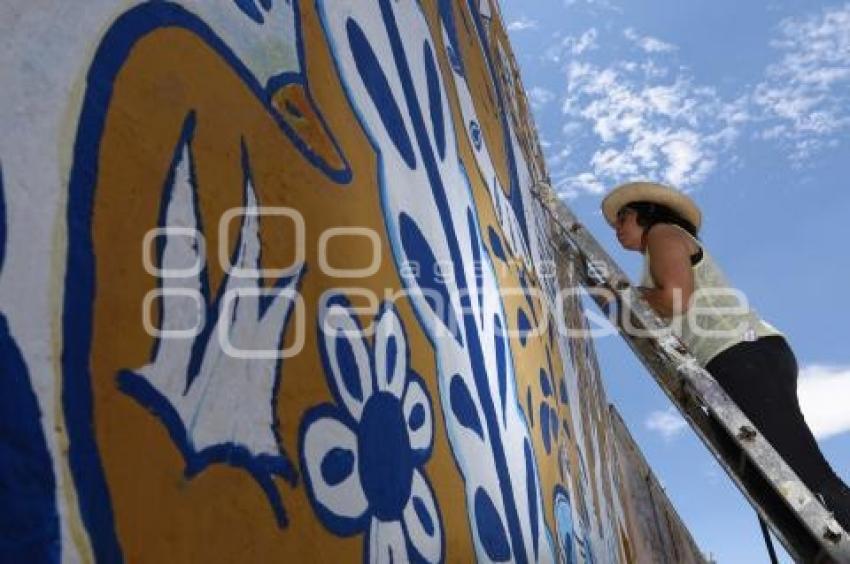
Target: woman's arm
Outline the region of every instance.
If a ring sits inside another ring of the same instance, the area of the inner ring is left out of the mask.
[[[650,254],[650,272],[656,288],[642,288],[641,292],[652,308],[662,316],[667,318],[687,312],[694,289],[693,271],[690,261],[690,247],[683,233],[674,227],[666,224],[659,224],[650,229],[647,235],[647,249]]]

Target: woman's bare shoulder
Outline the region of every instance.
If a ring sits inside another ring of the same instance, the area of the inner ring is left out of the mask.
[[[653,225],[647,234],[647,242],[650,247],[665,247],[669,248],[672,245],[681,246],[690,254],[697,252],[699,247],[692,237],[682,229],[675,225],[663,223]]]

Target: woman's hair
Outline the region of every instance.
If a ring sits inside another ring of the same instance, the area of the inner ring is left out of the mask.
[[[665,223],[677,225],[689,232],[693,237],[698,238],[696,226],[665,205],[644,201],[627,203],[623,208],[634,210],[637,214],[637,223],[648,231],[653,226],[660,223]]]

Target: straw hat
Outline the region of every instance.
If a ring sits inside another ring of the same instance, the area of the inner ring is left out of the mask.
[[[602,203],[602,210],[606,219],[612,226],[615,224],[618,211],[626,204],[643,201],[664,205],[671,209],[699,229],[701,225],[701,212],[691,198],[675,188],[651,182],[633,182],[618,186],[607,195]]]

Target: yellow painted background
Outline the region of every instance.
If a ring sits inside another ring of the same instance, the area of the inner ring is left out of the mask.
[[[211,48],[189,30],[158,28],[136,44],[117,77],[100,148],[93,221],[93,236],[96,276],[91,362],[95,435],[113,507],[117,534],[127,562],[357,561],[363,553],[363,534],[341,539],[327,532],[312,511],[302,478],[296,487],[276,480],[290,523],[280,529],[260,487],[245,470],[215,463],[191,479],[184,478],[185,463],[159,419],[117,388],[116,373],[148,363],[153,343],[140,322],[142,299],[158,282],[143,269],[138,252],[145,233],[157,225],[162,190],[186,114],[192,110],[197,118],[193,146],[202,223],[213,227],[225,211],[244,203],[240,142],[247,146],[258,201],[267,206],[287,206],[300,210],[307,220],[307,262],[316,261],[318,235],[328,227],[351,225],[371,227],[381,235],[384,254],[379,272],[367,280],[332,280],[313,267],[300,287],[306,305],[307,347],[296,357],[284,361],[276,407],[282,449],[297,460],[298,425],[307,408],[332,400],[322,368],[314,331],[319,298],[326,289],[349,284],[375,290],[402,289],[389,249],[378,193],[376,157],[346,99],[311,2],[301,3],[307,74],[314,99],[354,173],[349,185],[336,185],[309,163],[282,132],[266,108]],[[545,452],[539,432],[532,431],[548,527],[555,532],[551,492],[560,481],[558,456],[563,449],[570,464],[570,492],[586,492],[597,517],[616,512],[611,484],[595,475],[611,476],[607,461],[605,403],[595,366],[584,342],[572,342],[572,359],[560,358],[557,348],[551,349],[556,387],[559,374],[578,379],[581,395],[572,404],[584,421],[582,433],[561,430],[550,455]],[[432,348],[419,327],[408,302],[397,303],[408,334],[412,368],[425,378],[434,409],[434,450],[426,468],[442,512],[447,561],[467,561],[474,558],[463,487],[443,426]],[[481,126],[503,186],[509,186],[502,130],[491,82],[465,2],[454,3],[459,43]],[[518,393],[524,404],[526,388],[532,390],[532,410],[540,404],[539,373],[546,365],[546,338],[533,338],[526,348],[512,341]],[[265,267],[291,263],[291,235],[284,221],[265,220],[260,230]],[[536,138],[521,90],[508,93],[518,100],[524,115],[512,115],[528,160],[542,170]],[[369,244],[349,238],[346,245],[331,247],[330,263],[339,268],[362,266]],[[483,232],[489,225],[500,231],[486,187],[474,173],[471,180]],[[330,163],[340,158],[320,129],[298,122],[293,124]],[[224,278],[216,257],[217,229],[205,230],[213,295]],[[442,44],[436,2],[423,2],[435,43]],[[495,269],[502,288],[519,288],[518,269]],[[466,137],[460,129],[457,141],[468,170],[477,167]],[[516,311],[524,302],[519,294],[504,303],[510,326],[516,327]],[[510,45],[497,17],[492,30],[493,44]],[[579,478],[579,447],[587,454],[587,480]],[[438,56],[445,83],[452,83],[447,59]],[[560,419],[573,423],[570,406],[559,405]],[[455,123],[461,122],[457,101],[449,94]],[[298,92],[280,92],[277,101],[287,96],[298,104]],[[583,317],[575,302],[570,313],[578,323]],[[590,455],[595,443],[602,456]],[[539,314],[548,305],[536,302]],[[235,246],[235,229],[228,244]]]

